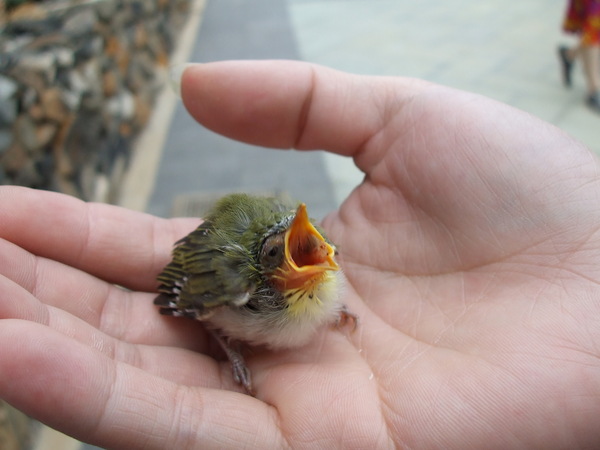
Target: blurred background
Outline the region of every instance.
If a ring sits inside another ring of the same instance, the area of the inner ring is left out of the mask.
[[[573,88],[563,88],[556,48],[561,44],[573,45],[575,39],[560,32],[567,0],[523,0],[519,2],[451,0],[432,3],[392,0],[0,0],[0,184],[15,184],[58,191],[88,200],[109,202],[163,216],[200,215],[217,196],[233,191],[284,194],[308,203],[310,214],[319,219],[336,207],[363,178],[350,159],[318,152],[273,151],[237,143],[207,131],[190,119],[180,101],[166,83],[168,68],[175,64],[233,59],[283,58],[310,61],[353,73],[417,77],[490,97],[534,114],[574,135],[596,153],[600,152],[599,117],[584,106],[585,88],[581,67],[575,66]],[[31,421],[7,405],[0,402],[0,449],[92,449]]]

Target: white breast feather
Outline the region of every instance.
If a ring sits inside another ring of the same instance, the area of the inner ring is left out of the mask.
[[[306,344],[320,327],[335,322],[342,307],[340,299],[340,289],[341,279],[340,272],[326,272],[327,279],[320,283],[314,290],[312,299],[304,299],[294,308],[294,313],[286,312],[279,312],[275,315],[260,316],[255,314],[250,317],[243,317],[239,310],[228,308],[223,308],[217,311],[210,317],[209,324],[221,330],[227,337],[247,342],[253,345],[264,345],[273,349],[292,348],[301,346]]]

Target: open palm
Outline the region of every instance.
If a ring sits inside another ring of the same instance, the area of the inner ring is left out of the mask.
[[[0,188],[0,343],[0,396],[32,415],[69,434],[109,448],[188,448],[196,446],[311,447],[382,447],[396,445],[421,448],[591,447],[600,441],[597,419],[600,415],[600,276],[598,235],[600,190],[597,161],[580,145],[544,122],[487,99],[414,80],[352,76],[302,63],[282,62],[229,62],[189,68],[183,75],[183,99],[194,117],[219,133],[262,146],[327,150],[353,157],[367,178],[323,224],[338,246],[346,278],[345,301],[361,320],[358,330],[325,330],[303,350],[247,353],[258,398],[247,397],[233,384],[228,363],[222,360],[198,323],[159,316],[152,302],[156,275],[168,261],[173,242],[197,226],[198,220],[178,219],[169,221],[104,205],[88,205],[61,195],[11,188]]]

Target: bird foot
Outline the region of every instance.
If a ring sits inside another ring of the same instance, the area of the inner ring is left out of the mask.
[[[336,328],[344,327],[351,323],[351,332],[355,331],[359,324],[359,316],[351,312],[346,305],[342,305],[342,307],[336,320],[334,324]]]
[[[215,331],[210,332],[224,351],[231,364],[233,378],[235,382],[243,387],[247,394],[254,396],[251,379],[251,373],[245,362],[243,357],[239,350],[235,349],[230,345],[229,340],[220,335]]]
[[[232,355],[228,355],[232,366],[232,372],[234,381],[239,384],[243,386],[247,394],[254,396],[254,392],[252,387],[251,376],[250,371],[246,365],[242,355],[234,351]]]

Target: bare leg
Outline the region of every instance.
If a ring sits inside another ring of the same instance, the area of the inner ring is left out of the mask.
[[[577,45],[579,46],[573,47],[560,46],[558,49],[558,53],[561,64],[561,69],[562,73],[563,83],[566,87],[572,87],[572,72],[575,61],[579,55],[581,51],[581,45]]]
[[[588,94],[591,95],[598,93],[600,89],[600,45],[591,45],[589,46],[585,46],[581,48],[581,53],[584,72],[587,84]]]
[[[600,113],[600,45],[596,44],[589,45],[581,42],[575,47],[571,48],[564,47],[559,47],[559,57],[561,61],[561,66],[564,84],[568,87],[572,86],[571,75],[574,59],[581,58],[587,87],[587,95],[585,101],[586,105],[595,112]]]
[[[582,46],[583,45],[579,44],[577,46],[568,48],[566,50],[566,55],[569,60],[569,61],[574,62],[579,56],[582,50]]]

